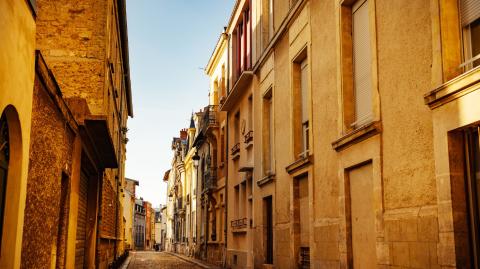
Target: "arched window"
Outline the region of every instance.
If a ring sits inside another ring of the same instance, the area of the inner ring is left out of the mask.
[[[7,180],[9,160],[10,151],[9,150],[9,133],[7,121],[5,113],[3,113],[0,119],[0,243],[2,240],[3,228],[3,224],[5,201],[5,195]]]

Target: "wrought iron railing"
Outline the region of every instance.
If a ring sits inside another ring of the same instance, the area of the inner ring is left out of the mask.
[[[207,169],[204,176],[205,177],[205,181],[204,190],[206,191],[215,189],[217,186],[217,172],[215,167],[211,167]]]
[[[248,226],[248,219],[246,218],[241,218],[243,219],[239,219],[231,221],[231,227],[233,230],[247,228]]]
[[[232,148],[231,151],[231,155],[233,156],[240,152],[240,143],[236,143]]]
[[[218,126],[217,115],[218,109],[218,105],[210,105],[205,108],[203,118],[203,124],[202,128],[205,133],[207,129],[211,127]]]
[[[251,130],[247,132],[244,136],[244,143],[247,144],[252,141],[253,141],[253,131]]]

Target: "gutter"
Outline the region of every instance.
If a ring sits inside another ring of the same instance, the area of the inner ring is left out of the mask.
[[[117,3],[119,15],[119,20],[121,43],[122,57],[123,61],[124,79],[126,89],[127,99],[127,103],[128,115],[133,118],[133,106],[131,88],[130,72],[129,57],[128,34],[127,23],[126,4],[126,0],[117,0]]]

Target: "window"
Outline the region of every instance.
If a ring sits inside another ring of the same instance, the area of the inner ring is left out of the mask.
[[[6,188],[8,172],[9,160],[10,153],[9,148],[10,144],[9,143],[9,130],[6,115],[2,114],[0,121],[0,248],[1,246],[3,230],[3,224],[5,204]]]
[[[236,35],[235,33],[236,41],[236,59],[235,63],[236,77],[238,79],[243,71],[249,70],[251,67],[251,18],[250,1],[247,0],[246,6],[242,13],[242,16],[236,28]]]
[[[212,103],[210,104],[214,105],[218,105],[219,104],[218,95],[219,84],[218,80],[216,80],[214,81],[213,90]]]
[[[293,114],[294,152],[295,158],[306,158],[309,152],[309,128],[310,130],[309,111],[310,107],[309,90],[308,60],[305,49],[296,59],[293,64],[293,97],[294,95]]]
[[[353,64],[354,86],[355,110],[355,121],[353,125],[358,126],[370,121],[372,117],[372,110],[371,69],[370,62],[371,58],[370,39],[369,26],[368,5],[368,1],[364,1],[360,0],[355,3],[352,9],[352,29],[353,51]]]
[[[262,48],[265,49],[273,36],[274,29],[273,26],[273,0],[262,0],[262,16],[261,14],[262,20]]]
[[[239,111],[235,114],[234,119],[234,145],[231,151],[231,154],[234,156],[238,153],[240,152],[240,146],[239,148],[241,128],[240,127],[240,111]]]
[[[264,175],[268,175],[273,174],[273,147],[274,121],[273,102],[272,89],[270,88],[266,93],[263,98],[263,119],[262,124],[263,124],[262,128],[263,142],[263,167]]]
[[[308,154],[309,146],[309,113],[308,90],[308,63],[306,58],[300,63],[301,72],[300,81],[301,95],[302,125],[302,155]]]
[[[239,209],[240,201],[240,186],[238,185],[236,186],[235,187],[234,194],[235,204],[234,219],[238,219],[240,215],[240,207]]]
[[[343,110],[344,131],[349,132],[366,124],[373,120],[373,102],[371,66],[371,56],[369,6],[369,0],[363,0],[354,1],[350,0],[345,0],[341,7],[341,51]]]
[[[460,18],[462,30],[463,40],[463,45],[464,63],[460,66],[465,68],[468,70],[480,65],[480,2],[477,0],[460,0]]]
[[[220,141],[221,145],[219,152],[220,150],[220,160],[221,164],[223,164],[225,160],[225,150],[224,152],[225,146],[225,126],[222,126],[221,129]]]
[[[253,130],[253,97],[251,94],[248,98],[248,123],[249,131]]]
[[[223,104],[226,97],[227,79],[226,81],[225,65],[222,65],[221,70],[221,79],[220,84],[221,96],[219,101],[221,105],[222,104]]]

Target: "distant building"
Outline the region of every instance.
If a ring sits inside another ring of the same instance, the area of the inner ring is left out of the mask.
[[[126,178],[125,182],[124,193],[124,202],[123,215],[125,219],[125,224],[124,228],[125,236],[125,241],[124,245],[126,250],[134,249],[134,227],[135,205],[135,190],[139,183],[138,181],[132,179]]]
[[[161,228],[161,218],[162,220],[161,211],[162,205],[160,205],[160,207],[154,209],[155,213],[154,222],[154,249],[157,250],[161,250],[161,239],[162,233]]]
[[[153,248],[152,228],[152,210],[151,203],[144,200],[143,204],[145,211],[145,249],[150,250]]]
[[[161,238],[160,242],[161,246],[160,250],[164,251],[166,249],[167,231],[167,207],[165,204],[162,208],[161,206]]]
[[[144,250],[146,246],[145,241],[146,211],[145,211],[143,199],[136,199],[135,202],[134,228],[134,230],[135,250]]]

